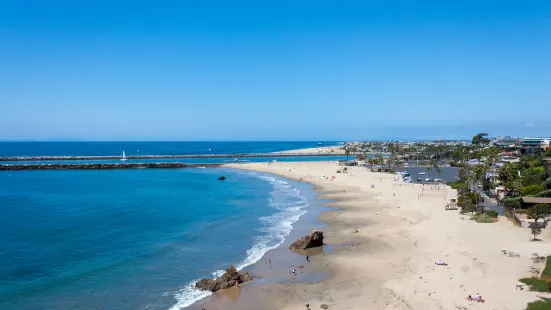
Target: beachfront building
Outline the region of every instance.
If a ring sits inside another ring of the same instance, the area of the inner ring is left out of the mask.
[[[499,186],[494,189],[494,194],[496,198],[498,201],[502,201],[505,197],[505,188],[503,186]]]
[[[509,147],[511,148],[519,146],[519,143],[521,140],[517,138],[513,138],[509,136],[503,136],[501,137],[497,137],[494,143],[494,145],[504,147]]]
[[[551,204],[551,198],[547,197],[538,197],[526,196],[521,197],[523,208],[527,209],[535,205],[536,204]]]
[[[521,142],[521,146],[526,147],[549,147],[551,143],[551,138],[548,137],[546,138],[541,137],[537,138],[533,138],[525,137],[527,138],[523,138]]]

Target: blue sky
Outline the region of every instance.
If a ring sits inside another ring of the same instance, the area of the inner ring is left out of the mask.
[[[468,138],[480,130],[495,135],[551,135],[551,1],[176,1],[19,1],[5,0],[0,2],[0,139],[54,140],[59,139],[106,140],[335,140],[409,138]]]

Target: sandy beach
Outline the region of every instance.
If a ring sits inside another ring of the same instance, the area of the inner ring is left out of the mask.
[[[285,154],[304,154],[306,155],[324,153],[341,154],[345,154],[345,152],[342,148],[342,146],[324,146],[326,147],[320,146],[322,147],[311,148],[299,149],[276,152],[274,153]]]
[[[484,224],[476,223],[454,211],[445,211],[445,203],[457,194],[448,187],[433,188],[396,182],[393,175],[371,172],[359,167],[348,167],[348,173],[336,173],[341,167],[335,162],[303,162],[299,163],[257,163],[228,165],[233,168],[264,172],[312,184],[322,199],[332,200],[330,204],[339,209],[321,213],[319,220],[327,224],[323,229],[327,245],[333,247],[333,251],[314,256],[311,264],[305,270],[325,270],[330,276],[325,280],[309,283],[291,282],[261,285],[243,286],[241,296],[220,308],[211,305],[208,309],[304,309],[305,300],[309,300],[313,309],[320,309],[320,305],[325,304],[331,309],[471,309],[524,309],[527,303],[536,299],[543,294],[515,288],[519,278],[531,276],[531,266],[542,270],[543,264],[534,264],[530,258],[533,252],[542,255],[551,255],[549,230],[545,230],[540,237],[544,241],[530,242],[529,229],[516,227],[509,220],[500,217],[498,223]],[[465,297],[478,294],[485,299],[485,303],[468,302]],[[520,254],[518,258],[502,254],[502,248]],[[448,266],[435,265],[436,260],[444,260]]]

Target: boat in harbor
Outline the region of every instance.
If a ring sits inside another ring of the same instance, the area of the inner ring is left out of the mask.
[[[418,176],[417,181],[421,182],[423,180],[421,179],[423,178],[419,177]]]
[[[127,160],[124,150],[123,150],[122,154],[121,161],[126,161]]]
[[[420,172],[417,174],[421,175],[425,175],[427,173],[423,172]]]

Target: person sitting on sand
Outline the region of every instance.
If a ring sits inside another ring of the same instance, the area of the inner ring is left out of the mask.
[[[309,309],[310,309],[310,304],[308,300],[306,302],[306,308]]]
[[[481,295],[480,297],[479,293],[477,293],[475,298],[478,302],[481,298]]]
[[[470,296],[472,295],[468,295],[467,300],[470,301],[474,299]]]

